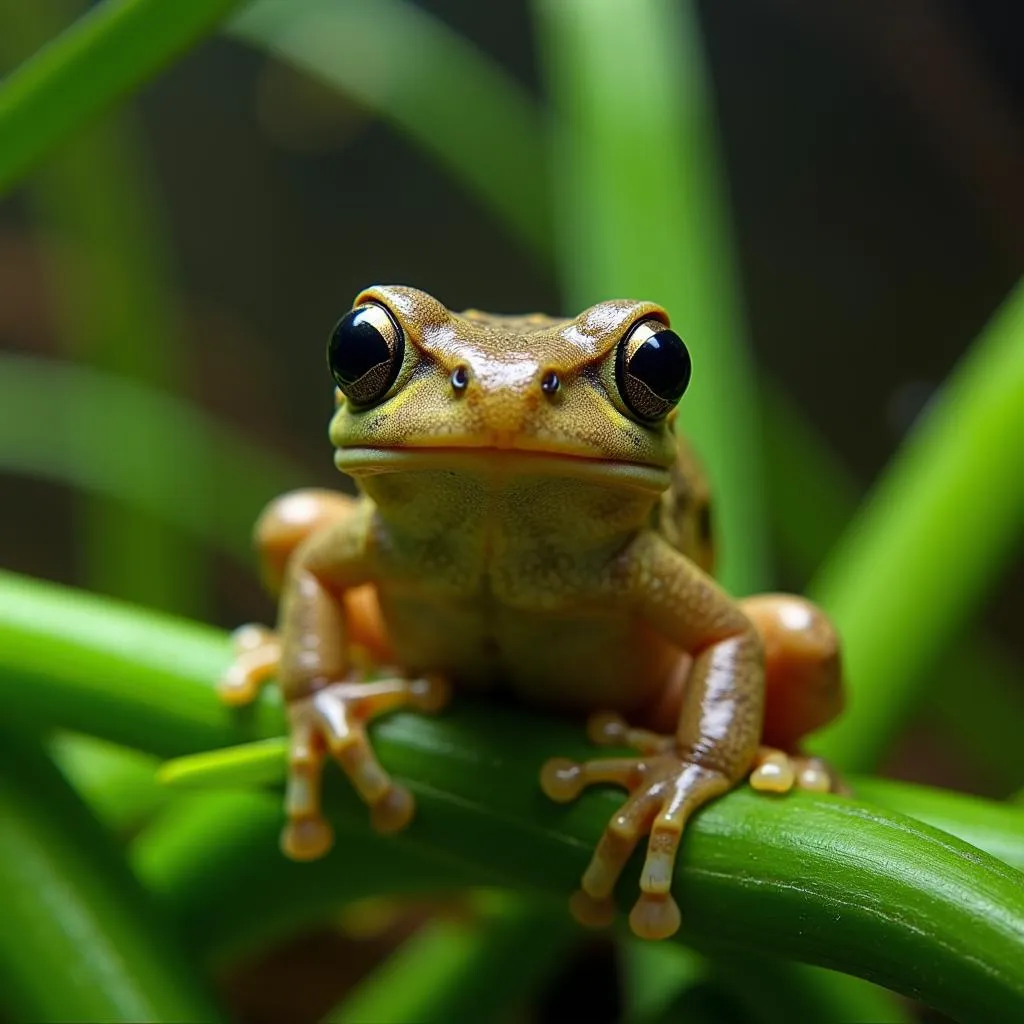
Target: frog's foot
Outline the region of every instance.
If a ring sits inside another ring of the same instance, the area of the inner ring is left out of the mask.
[[[325,755],[330,753],[346,773],[361,798],[370,808],[373,827],[381,833],[393,833],[405,827],[413,816],[414,801],[407,789],[394,783],[375,756],[364,727],[381,713],[406,706],[427,712],[438,711],[451,695],[445,680],[431,676],[416,679],[389,678],[366,682],[339,682],[328,685],[310,695],[290,701],[287,708],[290,723],[289,760],[285,808],[288,819],[280,839],[283,852],[293,860],[313,860],[326,854],[333,843],[333,833],[321,813],[321,778]]]
[[[762,746],[758,751],[749,779],[751,787],[760,792],[782,794],[790,792],[794,788],[817,792],[845,792],[846,788],[842,781],[823,759],[791,754],[777,748]]]
[[[674,738],[629,728],[621,718],[612,714],[592,717],[588,730],[592,738],[607,745],[629,744],[642,751],[639,757],[596,759],[579,764],[563,759],[550,759],[541,770],[541,787],[556,802],[570,802],[593,783],[612,783],[626,788],[631,795],[609,822],[582,877],[581,890],[570,899],[570,910],[579,923],[596,928],[610,923],[614,916],[613,889],[630,856],[645,833],[650,836],[640,882],[641,893],[629,916],[631,928],[640,938],[665,939],[676,932],[681,921],[678,907],[670,891],[678,848],[686,821],[700,806],[731,788],[734,782],[721,772],[686,760],[677,754]]]
[[[281,650],[277,634],[269,628],[255,624],[247,624],[236,629],[231,636],[234,653],[234,660],[221,676],[217,684],[217,693],[223,702],[232,706],[241,706],[252,702],[258,695],[262,687],[277,671]]]
[[[231,634],[234,659],[217,682],[217,692],[223,703],[233,706],[243,706],[255,700],[263,686],[277,674],[281,655],[281,647],[278,632],[258,624],[245,624]],[[349,645],[349,659],[357,673],[365,676],[375,671],[374,655],[356,638]]]

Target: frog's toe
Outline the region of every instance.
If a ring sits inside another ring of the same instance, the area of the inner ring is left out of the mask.
[[[380,834],[393,834],[405,828],[413,818],[415,810],[415,802],[411,793],[403,786],[392,783],[384,794],[371,805],[371,825]]]
[[[599,746],[614,746],[631,748],[645,754],[666,752],[672,749],[675,743],[674,736],[660,734],[648,730],[631,727],[621,715],[615,712],[598,712],[589,717],[587,723],[587,735],[591,742]]]
[[[428,713],[435,713],[443,709],[451,698],[451,687],[447,680],[440,676],[434,675],[427,675],[407,682],[410,703],[418,710]]]
[[[675,753],[662,753],[639,757],[602,759],[579,763],[555,758],[543,767],[540,783],[548,796],[562,803],[572,800],[588,785],[601,782],[621,785],[631,793],[617,813],[611,818],[581,879],[581,891],[573,896],[569,906],[574,917],[583,924],[605,924],[610,912],[612,894],[624,868],[644,835],[649,835],[646,857],[640,879],[641,894],[630,916],[631,928],[642,938],[659,939],[672,935],[679,928],[680,912],[671,894],[676,858],[686,822],[698,807],[730,788],[731,782],[723,773],[690,762]]]
[[[619,758],[596,759],[581,763],[573,762],[563,758],[549,759],[542,768],[540,775],[541,788],[550,799],[560,803],[567,803],[577,798],[586,786],[601,782],[616,784],[630,790],[636,787],[642,779],[646,768],[646,761],[635,757]]]
[[[796,788],[817,792],[839,792],[843,784],[822,759],[799,757],[795,759],[796,774]]]
[[[446,703],[450,692],[446,682],[436,676],[417,679],[393,678],[364,682],[337,682],[324,687],[309,696],[293,700],[288,706],[291,725],[288,786],[285,803],[289,822],[281,843],[287,854],[298,859],[311,859],[326,852],[330,845],[330,833],[320,814],[320,780],[325,753],[329,753],[344,771],[363,802],[370,808],[372,825],[379,833],[391,834],[405,828],[414,816],[415,803],[411,792],[394,782],[377,758],[366,732],[366,724],[383,712],[409,706],[425,711],[436,711]]]
[[[581,880],[581,890],[595,900],[602,900],[610,897],[625,866],[641,838],[638,832],[615,829],[615,818],[602,835]]]
[[[305,861],[317,859],[329,851],[333,843],[333,832],[322,816],[320,802],[320,789],[324,758],[323,747],[312,723],[307,716],[295,716],[293,720],[289,738],[288,771],[285,800],[285,811],[288,819],[281,836],[281,849],[286,856],[294,860]]]
[[[239,654],[250,651],[272,644],[278,644],[277,634],[271,628],[255,623],[249,623],[236,628],[230,635],[230,639],[234,653]]]
[[[282,831],[281,840],[281,850],[288,858],[298,861],[308,861],[318,859],[328,853],[333,845],[333,830],[322,817],[306,817],[289,820]]]
[[[262,686],[276,674],[280,659],[280,646],[275,632],[255,624],[249,624],[241,627],[232,634],[232,642],[235,654],[234,660],[223,673],[217,683],[217,692],[222,702],[231,706],[241,706],[252,702],[258,695]]]
[[[657,895],[642,892],[629,915],[630,928],[638,937],[650,940],[659,940],[671,937],[678,931],[681,923],[681,916],[678,905],[671,894]]]
[[[604,929],[614,923],[616,912],[614,900],[610,896],[602,898],[596,898],[581,889],[574,893],[569,902],[570,914],[581,926],[592,929]]]
[[[387,712],[408,707],[431,713],[441,710],[450,697],[450,687],[442,677],[428,676],[411,679],[397,676],[368,681],[338,682],[319,689],[311,698],[327,730],[329,738],[334,736],[339,747],[343,747],[358,727]]]
[[[792,761],[788,755],[781,751],[772,751],[757,758],[759,762],[748,777],[752,788],[760,792],[784,794],[789,792],[796,783],[796,774]]]
[[[793,788],[816,792],[845,792],[846,788],[837,774],[820,758],[789,754],[781,750],[769,747],[761,747],[758,752],[754,768],[749,777],[750,786],[759,792],[774,793],[789,793]]]
[[[548,798],[559,803],[568,803],[576,799],[584,787],[581,765],[564,758],[551,758],[543,765],[539,778],[541,789]]]

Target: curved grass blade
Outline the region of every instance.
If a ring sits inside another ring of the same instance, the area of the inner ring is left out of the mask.
[[[68,357],[174,390],[184,375],[173,300],[170,294],[158,204],[149,185],[151,178],[126,117],[109,117],[71,140],[31,178],[28,197],[52,300],[57,348]],[[88,588],[200,618],[205,611],[207,563],[203,553],[157,519],[93,494],[75,495],[74,528],[79,577]],[[32,4],[0,4],[0,57],[5,65],[44,43],[85,6],[81,0],[37,0]],[[160,437],[142,417],[120,441],[148,451],[157,448]],[[36,408],[35,417],[48,419],[49,404]]]
[[[1010,805],[945,790],[870,777],[856,777],[854,784],[858,797],[893,811],[919,819],[936,828],[950,833],[1019,870],[1024,872],[1024,815]]]
[[[367,1021],[421,1021],[425,1022],[490,1021],[507,1016],[510,1009],[524,1004],[552,971],[579,935],[579,928],[564,915],[553,915],[548,905],[541,911],[530,901],[517,900],[500,893],[483,893],[475,901],[480,905],[478,919],[471,922],[433,921],[424,926],[347,995],[343,1003],[326,1018],[332,1024],[360,1024]]]
[[[265,49],[339,90],[390,122],[440,164],[468,191],[496,213],[525,247],[543,262],[549,260],[551,247],[542,126],[537,111],[524,90],[469,42],[417,6],[397,0],[291,0],[287,5],[273,0],[255,0],[227,25],[234,38]]]
[[[175,794],[159,782],[157,776],[159,761],[152,756],[85,735],[62,733],[51,738],[47,745],[49,754],[60,770],[99,821],[111,832],[126,833],[134,830],[170,801]]]
[[[913,817],[955,836],[1024,872],[1024,820],[1017,809],[1010,805],[938,789],[867,777],[852,777],[851,784],[859,797],[865,797],[882,807]],[[283,736],[175,758],[164,762],[157,773],[157,780],[168,787],[189,790],[220,790],[284,783],[287,743]]]
[[[212,32],[240,0],[107,0],[92,7],[86,14],[0,82],[0,196],[32,169],[43,156],[75,130],[120,97],[130,93]]]
[[[876,762],[917,703],[929,669],[951,640],[962,636],[973,612],[1017,545],[1024,525],[1024,475],[1021,471],[1019,439],[1024,433],[1024,287],[1023,283],[1011,294],[927,409],[812,586],[811,592],[834,616],[847,649],[847,670],[853,693],[848,713],[813,741],[813,748],[844,767],[866,769]]]
[[[665,305],[693,353],[694,381],[680,408],[683,427],[705,461],[714,486],[722,543],[722,577],[728,587],[743,594],[766,587],[770,576],[759,457],[756,391],[744,336],[741,293],[733,255],[712,111],[694,12],[690,5],[660,0],[634,0],[627,9],[617,0],[538,0],[534,7],[543,64],[554,109],[555,204],[559,231],[561,277],[569,306],[574,310],[611,297],[649,298]],[[623,54],[643,54],[624,71]]]
[[[769,387],[764,390],[764,442],[772,532],[784,560],[803,577],[809,577],[855,516],[862,489],[841,465],[826,444],[778,389]],[[1019,742],[1019,724],[1024,718],[1024,696],[1018,683],[1021,671],[1017,661],[991,637],[980,632],[971,636],[950,638],[929,676],[933,698],[915,708],[913,713],[936,726],[982,770],[993,792],[1006,792],[1024,777],[1024,747]],[[865,719],[862,728],[870,728],[871,722]]]
[[[244,565],[254,563],[249,539],[252,525],[261,507],[271,498],[303,482],[302,469],[252,444],[246,437],[199,410],[154,388],[84,366],[0,353],[0,469],[52,481],[119,500],[162,520],[225,552]],[[148,422],[157,441],[147,449],[124,443],[140,420]],[[37,413],[40,408],[49,410],[44,418]]]
[[[220,1016],[181,951],[160,927],[160,920],[106,836],[34,741],[5,727],[0,740],[0,899],[4,924],[0,931],[0,970],[4,1015],[16,1020],[143,1020],[214,1021]]]
[[[227,793],[214,791],[177,798],[132,844],[131,863],[149,891],[154,893],[186,942],[203,957],[220,964],[254,953],[312,926],[327,923],[344,905],[369,896],[462,892],[478,878],[443,854],[411,849],[402,844],[364,842],[366,828],[336,821],[336,853],[320,861],[304,864],[287,861],[280,852],[281,805],[279,794],[260,791]]]
[[[286,760],[288,745],[285,737],[274,737],[268,739],[177,758],[165,762],[156,773],[157,781],[166,786],[197,789],[248,787],[283,781],[282,769]]]

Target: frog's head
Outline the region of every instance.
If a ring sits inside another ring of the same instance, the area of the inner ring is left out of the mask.
[[[561,476],[608,477],[649,490],[664,490],[675,454],[673,427],[677,403],[690,380],[690,359],[683,341],[670,329],[666,311],[650,302],[610,301],[593,306],[574,319],[559,320],[540,315],[505,317],[470,311],[454,313],[428,294],[408,287],[380,286],[364,290],[330,335],[327,355],[337,386],[338,405],[329,430],[338,468],[354,476],[449,463],[454,467],[460,458],[485,456],[497,468],[516,460]]]

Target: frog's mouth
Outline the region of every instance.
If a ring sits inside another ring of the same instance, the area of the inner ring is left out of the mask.
[[[670,481],[669,469],[663,466],[547,448],[512,447],[499,444],[477,445],[410,445],[401,447],[365,446],[337,448],[333,459],[338,470],[355,477],[395,472],[434,472],[456,471],[474,474],[510,476],[517,475],[569,477],[621,485],[657,492],[665,490]]]

